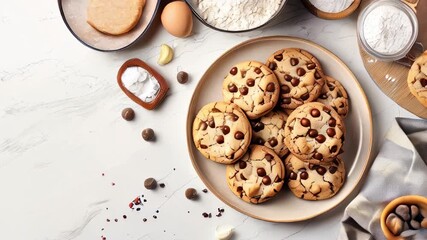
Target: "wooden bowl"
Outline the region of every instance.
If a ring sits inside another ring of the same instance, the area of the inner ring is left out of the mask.
[[[143,61],[137,58],[133,58],[126,61],[120,68],[117,75],[117,81],[119,86],[126,95],[132,100],[136,103],[145,108],[151,110],[158,106],[165,97],[169,87],[166,81],[162,76]],[[148,71],[148,73],[155,77],[159,83],[160,87],[159,91],[155,99],[150,102],[145,102],[136,96],[131,92],[124,86],[121,78],[125,70],[129,67],[141,67]]]
[[[320,18],[330,20],[335,20],[344,18],[352,14],[359,6],[361,2],[361,0],[354,0],[354,2],[346,9],[340,12],[334,13],[325,12],[320,10],[313,5],[311,4],[309,0],[302,0],[303,3],[306,8],[314,15]]]
[[[408,239],[401,236],[396,236],[390,231],[386,225],[386,219],[388,215],[394,211],[397,206],[402,204],[409,205],[417,205],[420,209],[421,211],[426,212],[427,212],[427,198],[422,196],[414,195],[406,195],[408,196],[403,196],[395,199],[388,204],[382,212],[380,219],[381,224],[381,228],[387,240],[401,240]]]

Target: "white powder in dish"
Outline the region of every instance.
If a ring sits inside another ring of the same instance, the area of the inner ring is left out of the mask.
[[[193,0],[197,7],[200,15],[207,23],[217,28],[225,30],[234,30],[234,31],[251,29],[259,26],[267,22],[280,8],[282,0]]]
[[[364,37],[368,45],[374,50],[382,54],[390,55],[395,54],[404,49],[410,41],[413,33],[413,28],[409,16],[402,10],[394,6],[388,5],[380,5],[367,14],[363,24],[363,31]]]
[[[355,0],[309,0],[312,5],[318,9],[324,12],[331,13],[336,13],[341,12],[348,8],[354,1]]]
[[[121,77],[122,82],[124,87],[125,87],[133,94],[143,101],[148,103],[154,100],[158,94],[160,89],[160,85],[157,79],[152,75],[148,71],[141,67],[128,67],[123,73]]]

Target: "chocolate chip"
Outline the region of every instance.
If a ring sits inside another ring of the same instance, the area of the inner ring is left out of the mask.
[[[164,189],[165,185],[164,183],[160,183],[159,185],[162,189],[163,187]],[[145,198],[144,201],[146,202]]]
[[[268,144],[269,143],[271,147],[273,147],[277,146],[278,142],[276,138],[272,137],[272,138],[268,140]]]
[[[327,85],[330,91],[333,91],[335,88],[335,86],[331,84],[327,83]]]
[[[209,191],[207,189],[203,189],[202,191],[203,193],[207,193]]]
[[[337,146],[335,145],[333,146],[332,146],[330,150],[332,152],[330,153],[335,153],[337,150]]]
[[[317,70],[316,70],[314,75],[315,77],[315,79],[320,79],[321,77],[321,76]]]
[[[237,192],[242,192],[243,191],[243,187],[242,186],[238,186],[240,187],[237,187],[236,191],[237,189]]]
[[[264,168],[257,168],[257,172],[258,176],[262,177],[266,175],[266,172]]]
[[[426,78],[422,78],[420,81],[420,83],[422,87],[426,87],[427,85],[427,79]]]
[[[318,174],[322,175],[322,176],[326,173],[326,169],[324,167],[320,166],[316,169],[316,170]]]
[[[318,109],[314,108],[310,111],[311,116],[315,117],[319,117],[320,115],[320,111]]]
[[[248,180],[247,179],[243,174],[242,172],[240,175],[240,178],[244,181]]]
[[[274,71],[277,67],[277,64],[274,62],[269,62],[268,67],[272,70]]]
[[[230,83],[229,82],[228,87],[229,92],[237,92],[238,89],[236,85],[232,83]]]
[[[181,84],[185,84],[188,80],[188,73],[183,71],[179,71],[181,72],[178,72],[177,77],[177,81]]]
[[[272,82],[268,83],[268,85],[266,86],[266,90],[269,92],[274,92],[275,90],[275,84]]]
[[[246,74],[246,71],[242,70],[241,71],[241,77],[244,78],[245,78]]]
[[[333,174],[337,171],[337,167],[333,166],[329,167],[329,171],[332,175]]]
[[[314,159],[321,160],[323,159],[323,155],[320,153],[316,152],[313,156]]]
[[[238,131],[237,131],[234,136],[236,138],[234,139],[240,140],[244,139],[244,134],[242,132]]]
[[[307,63],[307,68],[310,70],[314,69],[316,66],[316,64],[314,63],[309,63],[308,65]]]
[[[314,129],[310,129],[308,133],[308,135],[312,138],[316,138],[318,135],[318,131]]]
[[[321,134],[319,135],[315,138],[317,142],[322,143],[326,141],[326,137],[323,135]]]
[[[282,99],[282,103],[285,104],[290,104],[291,102],[291,98],[290,97],[286,97]]]
[[[262,179],[263,184],[266,185],[270,185],[271,183],[271,178],[268,176],[264,176]]]
[[[135,115],[135,113],[133,109],[131,108],[127,108],[123,109],[121,114],[122,118],[126,120],[126,121],[130,121],[134,119]]]
[[[335,127],[336,125],[336,120],[335,119],[331,117],[328,121],[328,125],[331,127]]]
[[[309,127],[311,123],[309,119],[305,118],[302,118],[300,122],[302,126],[307,127]]]
[[[295,172],[291,171],[289,175],[289,178],[292,180],[296,180],[297,178],[297,174]]]
[[[206,122],[201,122],[199,128],[199,129],[204,130],[206,130],[208,126]]]
[[[330,137],[334,137],[336,133],[334,128],[328,128],[326,131],[327,135]]]
[[[260,74],[262,72],[260,68],[256,67],[254,70],[254,71],[256,74]]]
[[[309,94],[308,92],[302,95],[301,96],[300,98],[305,101],[306,100],[308,99],[310,95]]]
[[[208,147],[208,146],[201,144],[200,145],[201,149],[207,149]]]
[[[297,68],[296,72],[298,76],[304,76],[306,72],[303,68]]]
[[[220,144],[224,143],[224,136],[222,135],[220,135],[216,137],[216,141],[219,145]]]
[[[308,179],[308,175],[309,176],[307,172],[306,173],[305,171],[301,173],[300,176],[301,179],[304,180]]]
[[[274,58],[275,59],[278,61],[282,61],[283,59],[283,55],[281,54],[277,54],[279,55],[275,55]]]
[[[212,128],[215,128],[215,122],[213,118],[210,118],[208,121],[208,126]]]
[[[145,141],[150,141],[154,140],[154,132],[151,128],[147,128],[142,131],[142,136]]]
[[[250,90],[245,86],[244,86],[240,88],[239,91],[242,95],[247,95],[248,94],[248,90]]]
[[[258,132],[264,129],[264,124],[261,122],[257,122],[252,126],[254,131],[257,132]]]
[[[289,82],[290,81],[293,79],[292,76],[291,76],[287,74],[284,76],[284,79]]]
[[[299,62],[300,61],[296,58],[291,58],[290,61],[291,66],[296,66]]]
[[[269,162],[274,159],[274,156],[270,154],[266,153],[264,158]]]
[[[196,189],[192,188],[188,188],[187,190],[186,188],[185,194],[186,198],[190,200],[194,200],[197,199],[198,195]]]
[[[255,141],[256,144],[260,145],[264,145],[265,141],[261,138],[257,138]]]
[[[230,74],[235,75],[236,75],[238,71],[237,67],[233,67],[230,71]]]
[[[281,86],[281,89],[283,93],[289,93],[290,91],[290,87],[286,85],[282,85],[284,86]]]
[[[293,78],[291,81],[292,86],[296,87],[296,85],[297,87],[300,82],[300,80],[296,78]]]
[[[202,216],[205,218],[209,217],[208,216],[208,213],[204,212],[203,214],[202,212]]]
[[[239,169],[245,169],[247,165],[247,163],[246,162],[241,160],[240,162],[239,160]]]
[[[151,190],[156,188],[157,186],[157,181],[153,178],[147,178],[144,182],[144,186],[146,189],[150,189]]]
[[[233,113],[229,113],[229,115],[231,118],[231,120],[235,122],[236,121],[239,119],[239,115],[238,117],[237,115]]]
[[[249,78],[248,80],[247,78],[246,84],[250,87],[254,86],[255,84],[255,80],[251,78]]]

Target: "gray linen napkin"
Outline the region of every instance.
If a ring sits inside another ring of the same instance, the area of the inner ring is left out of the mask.
[[[339,235],[339,239],[359,240],[368,239],[385,239],[380,226],[380,215],[387,203],[396,198],[405,195],[418,195],[427,196],[427,121],[402,118],[397,118],[395,123],[389,131],[385,141],[369,172],[363,187],[360,192],[350,203],[345,210]],[[423,229],[415,234],[412,239],[427,239],[427,230]]]

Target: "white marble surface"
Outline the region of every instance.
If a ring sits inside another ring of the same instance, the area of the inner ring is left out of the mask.
[[[195,202],[185,199],[184,192],[187,187],[205,188],[193,169],[187,151],[185,129],[187,108],[198,79],[211,63],[226,50],[247,39],[270,35],[290,35],[309,39],[331,50],[351,68],[365,90],[371,104],[375,125],[374,142],[376,151],[395,116],[413,116],[386,97],[372,81],[363,67],[356,43],[356,14],[344,20],[334,21],[320,20],[309,13],[298,0],[290,0],[285,11],[276,25],[266,29],[243,34],[227,34],[210,30],[195,20],[194,35],[186,39],[178,39],[168,34],[157,21],[148,35],[130,49],[114,53],[103,53],[86,48],[70,34],[61,19],[56,2],[15,0],[2,3],[0,9],[0,28],[2,32],[0,40],[0,192],[0,235],[2,239],[101,239],[102,234],[109,239],[213,239],[215,227],[219,224],[230,224],[236,226],[236,239],[308,239],[314,236],[318,239],[335,239],[338,234],[339,224],[346,202],[325,215],[305,222],[280,224],[265,222],[250,218],[226,206],[211,193],[201,193],[201,198]],[[171,87],[167,98],[157,111],[147,111],[138,106],[123,94],[116,83],[116,73],[122,63],[133,56],[143,59],[164,75]],[[175,48],[175,60],[162,68],[156,64],[159,48],[163,42]],[[154,191],[145,190],[142,183],[146,177],[155,177],[166,184],[165,188]],[[129,210],[128,203],[143,192],[148,200],[140,212]],[[139,134],[146,127],[152,127],[158,136],[155,143],[144,142]],[[125,122],[119,114],[124,107],[133,107],[138,115],[133,122]],[[191,76],[191,81],[185,85],[177,84],[175,77],[178,70],[186,70]],[[218,207],[225,208],[224,216],[205,219],[201,216],[202,211],[216,213]],[[126,221],[121,217],[127,215]]]

